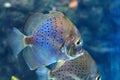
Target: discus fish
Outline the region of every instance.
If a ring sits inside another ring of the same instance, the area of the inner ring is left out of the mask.
[[[87,51],[83,51],[82,55],[72,60],[65,61],[63,65],[59,67],[58,66],[55,70],[51,71],[50,71],[49,75],[50,73],[50,78],[56,80],[100,80],[100,78],[96,64],[89,54],[88,53]]]
[[[26,34],[21,33],[18,29],[14,28],[9,39],[10,45],[12,47],[13,51],[13,53],[17,56],[23,48],[25,48],[23,51],[23,55],[26,62],[30,69],[33,70],[38,68],[41,66],[45,66],[53,63],[59,61],[57,60],[62,60],[71,59],[78,56],[79,54],[76,53],[79,51],[81,51],[82,40],[80,34],[77,29],[69,19],[62,13],[58,11],[50,11],[49,13],[45,14],[38,12],[34,13],[31,17],[30,16],[25,24],[24,29],[24,33]],[[74,52],[76,54],[71,54]]]

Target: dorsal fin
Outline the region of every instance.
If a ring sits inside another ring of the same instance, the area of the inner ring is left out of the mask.
[[[32,35],[33,31],[37,29],[40,25],[41,24],[43,24],[41,23],[48,19],[52,17],[53,17],[57,16],[61,14],[64,15],[60,12],[56,11],[51,11],[47,14],[44,14],[40,12],[37,12],[32,15],[27,19],[25,24],[24,29],[25,34],[29,36]]]
[[[41,12],[37,12],[35,13],[29,17],[28,18],[26,21],[24,28],[24,30],[25,34],[29,36],[30,35],[31,35],[33,30],[38,27],[41,21],[41,19],[45,18],[44,17],[44,14],[40,13]]]

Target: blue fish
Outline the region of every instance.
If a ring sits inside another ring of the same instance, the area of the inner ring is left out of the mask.
[[[24,34],[17,29],[15,28],[13,28],[13,31],[10,36],[9,41],[9,42],[14,54],[17,56],[21,51],[23,48],[23,55],[26,62],[30,69],[33,70],[37,69],[42,66],[46,66],[56,62],[59,60],[63,60],[72,59],[80,55],[77,52],[81,51],[82,41],[80,34],[77,29],[71,21],[62,13],[58,11],[51,11],[47,14],[45,14],[38,12],[35,13],[31,16],[30,16],[25,24],[24,29]]]

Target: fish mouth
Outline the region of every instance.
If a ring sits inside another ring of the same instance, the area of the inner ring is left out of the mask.
[[[81,52],[80,50],[79,52],[75,52],[77,53],[73,56],[68,56],[70,60],[76,59],[77,58],[83,55],[84,53],[84,51]]]
[[[67,54],[70,59],[73,59],[78,57],[82,55],[83,54],[83,50],[82,49],[78,51],[75,46],[71,46],[68,50]]]

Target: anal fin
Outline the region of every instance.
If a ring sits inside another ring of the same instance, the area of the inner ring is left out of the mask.
[[[31,69],[29,70],[34,70],[40,67],[40,65],[35,57],[35,56],[32,50],[31,46],[29,46],[25,48],[23,52],[23,56],[25,60],[25,61],[29,67]]]

